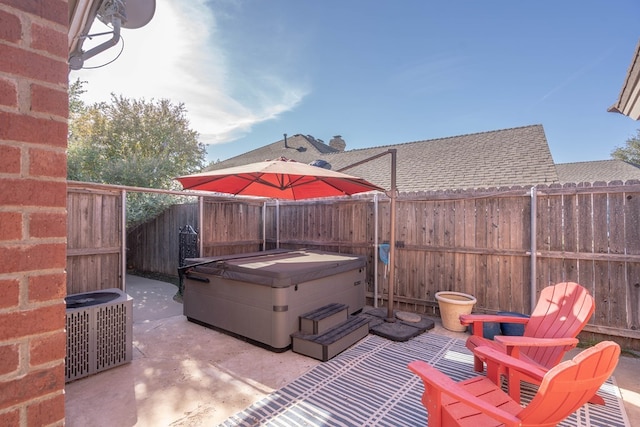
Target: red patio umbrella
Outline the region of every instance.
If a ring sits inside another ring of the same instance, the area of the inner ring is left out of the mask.
[[[277,159],[179,177],[177,179],[185,189],[208,191],[238,195],[257,196],[281,199],[295,200],[349,195],[376,190],[385,191],[384,189],[361,178],[298,162],[281,157]],[[391,153],[391,211],[390,220],[391,224],[390,241],[395,242],[396,165],[396,149],[389,149],[388,151],[378,154],[346,167],[345,169],[356,166]],[[393,310],[395,271],[395,244],[391,244],[389,255],[389,301],[387,321],[395,321]]]
[[[376,190],[385,191],[380,187],[360,178],[283,158],[271,160],[234,167],[183,176],[176,178],[185,189],[217,192],[236,195],[257,196],[280,199],[296,200],[349,195]]]

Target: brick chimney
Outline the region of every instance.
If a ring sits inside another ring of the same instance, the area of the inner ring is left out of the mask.
[[[335,135],[330,141],[329,146],[341,152],[345,150],[346,146],[346,142],[344,141],[340,135]]]

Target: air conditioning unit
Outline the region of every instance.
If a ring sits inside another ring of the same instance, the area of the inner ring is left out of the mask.
[[[82,378],[132,361],[132,321],[133,299],[123,291],[114,288],[97,291],[69,295],[65,298],[66,304],[66,331],[67,341],[65,367],[65,383]]]

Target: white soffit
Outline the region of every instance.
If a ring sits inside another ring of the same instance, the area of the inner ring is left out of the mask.
[[[102,0],[69,0],[69,10],[70,14],[69,19],[69,28],[68,39],[69,53],[75,51],[79,40],[79,36],[89,30],[95,18],[97,10]]]
[[[627,73],[626,78],[617,102],[608,109],[609,112],[616,112],[626,115],[635,120],[640,120],[640,41],[637,46],[630,66]]]

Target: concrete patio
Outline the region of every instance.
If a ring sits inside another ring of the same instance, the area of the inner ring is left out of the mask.
[[[291,352],[274,353],[232,337],[187,321],[182,314],[182,305],[172,299],[177,289],[173,284],[127,275],[127,293],[134,298],[133,359],[131,363],[67,384],[65,389],[66,409],[66,426],[191,426],[216,425],[293,380],[322,362]],[[631,427],[640,423],[640,359],[623,356],[614,374],[620,388]],[[437,322],[431,333],[464,338],[466,334],[447,331]]]

